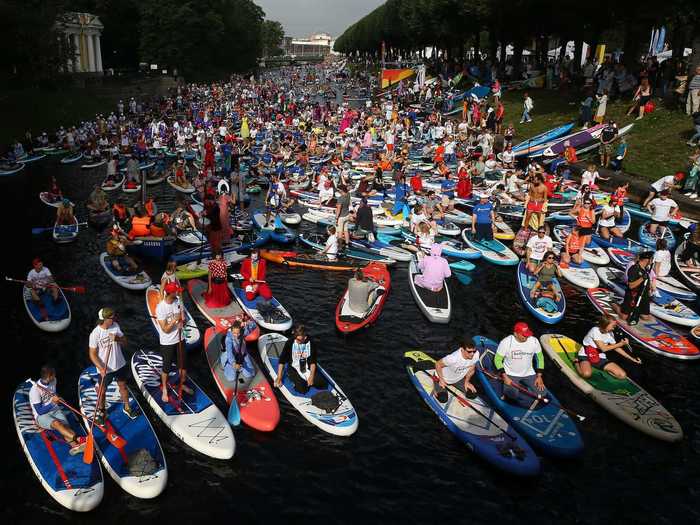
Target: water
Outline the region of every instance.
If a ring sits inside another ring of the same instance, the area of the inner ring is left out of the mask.
[[[588,417],[579,427],[587,447],[581,459],[562,461],[544,460],[540,477],[522,481],[499,473],[470,454],[439,421],[419,397],[404,371],[403,352],[417,348],[439,355],[451,350],[455,336],[481,334],[497,339],[505,335],[517,318],[527,320],[538,335],[548,330],[525,312],[515,290],[514,270],[478,261],[469,286],[450,280],[454,312],[449,326],[431,324],[422,317],[409,291],[405,263],[393,269],[391,294],[377,325],[348,339],[335,332],[334,309],[345,288],[347,274],[269,266],[268,279],[273,291],[296,319],[307,324],[323,365],[343,389],[359,412],[359,431],[350,438],[335,438],[310,425],[279,396],[283,418],[275,432],[266,435],[242,426],[234,430],[238,448],[232,461],[211,460],[188,448],[170,432],[141,400],[162,444],[169,467],[168,489],[155,500],[139,500],[121,491],[105,472],[105,497],[97,510],[86,516],[73,514],[56,504],[38,483],[18,444],[10,410],[12,391],[25,377],[37,378],[39,367],[48,360],[57,367],[60,393],[76,405],[78,373],[88,364],[87,340],[100,306],[113,305],[130,342],[127,355],[140,348],[155,349],[157,341],[145,312],[144,295],[120,288],[105,275],[97,262],[107,234],[85,228],[74,245],[56,246],[48,235],[30,236],[30,228],[51,225],[54,210],[39,202],[38,193],[47,189],[50,174],[56,175],[65,195],[83,204],[94,184],[102,180],[104,167],[89,173],[49,157],[12,178],[0,179],[7,206],[21,202],[20,221],[7,217],[10,227],[4,274],[23,279],[34,255],[39,254],[61,283],[86,285],[87,295],[68,295],[74,318],[68,330],[55,336],[40,331],[31,323],[21,303],[19,285],[7,283],[2,295],[6,310],[4,333],[6,422],[9,436],[1,488],[6,501],[2,517],[15,523],[49,519],[110,523],[159,518],[177,522],[207,517],[232,522],[261,522],[274,517],[289,522],[326,517],[335,522],[438,521],[523,523],[536,520],[546,523],[558,520],[599,523],[648,521],[652,515],[661,523],[698,521],[696,481],[700,475],[697,392],[700,386],[696,364],[671,361],[640,350],[644,367],[624,363],[625,368],[675,415],[687,435],[680,444],[669,445],[647,437],[618,421],[575,390],[548,360],[544,379],[563,405]],[[579,290],[564,284],[568,307],[565,320],[551,329],[580,340],[598,314]],[[189,354],[190,373],[225,413],[225,406],[213,381],[201,348]],[[149,188],[161,208],[172,209],[175,190],[164,184]],[[162,272],[161,264],[148,264],[147,271],[156,280]],[[208,325],[191,304],[190,309],[202,330]],[[86,215],[81,204],[77,216]]]

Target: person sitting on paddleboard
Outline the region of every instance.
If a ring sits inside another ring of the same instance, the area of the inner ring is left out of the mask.
[[[471,228],[472,234],[477,241],[489,241],[493,240],[493,235],[495,231],[495,215],[493,203],[489,201],[489,194],[481,193],[479,202],[472,207],[472,223]]]
[[[529,238],[526,245],[526,265],[529,272],[534,273],[536,268],[541,264],[545,256],[553,247],[553,241],[547,233],[544,224],[538,228],[536,235]]]
[[[31,263],[33,267],[29,272],[27,276],[27,287],[30,292],[32,301],[42,306],[41,296],[45,293],[50,293],[54,302],[58,301],[59,295],[59,290],[55,283],[54,277],[49,269],[44,266],[40,258],[36,256]]]
[[[494,360],[494,365],[504,383],[503,392],[506,398],[511,402],[524,408],[530,407],[533,403],[533,398],[525,394],[514,385],[515,383],[522,388],[529,390],[533,395],[545,397],[545,385],[543,381],[544,358],[541,346],[526,323],[521,321],[514,325],[513,334],[506,337],[499,343]],[[533,359],[536,359],[536,368],[533,368]]]
[[[245,335],[250,332],[249,326],[244,326],[240,320],[235,320],[231,325],[226,335],[223,348],[220,357],[220,361],[224,374],[228,381],[232,382],[236,380],[236,370],[246,380],[252,377],[255,373],[255,369],[248,351],[245,339]]]
[[[625,379],[628,375],[619,365],[607,359],[606,352],[616,352],[625,358],[637,364],[641,364],[641,358],[633,357],[622,348],[630,343],[625,337],[619,342],[615,341],[614,330],[617,323],[615,319],[604,315],[599,321],[597,325],[591,328],[583,339],[583,344],[576,357],[574,363],[577,373],[586,380],[592,376],[593,368],[603,370],[618,379]]]
[[[37,426],[45,430],[54,430],[60,433],[70,447],[69,454],[74,455],[84,450],[86,442],[86,437],[76,435],[61,408],[59,398],[56,393],[57,382],[55,369],[49,365],[44,365],[41,369],[39,378],[31,387],[29,393],[29,401]]]
[[[560,295],[554,285],[553,279],[557,277],[561,278],[561,272],[556,262],[553,251],[547,251],[544,255],[542,260],[532,273],[538,278],[530,293],[531,298],[535,299],[538,295],[543,295],[548,294],[552,296],[557,303],[561,299]]]
[[[242,286],[245,292],[247,300],[251,301],[258,296],[262,297],[263,303],[269,302],[273,296],[271,290],[266,281],[266,261],[259,256],[259,250],[253,249],[249,258],[245,259],[241,266],[240,272],[243,277],[243,281]]]
[[[150,226],[152,219],[146,212],[142,206],[136,206],[135,210],[135,214],[132,218],[128,237],[132,240],[137,237],[146,237],[150,236]]]
[[[657,239],[656,244],[656,249],[652,261],[652,267],[655,278],[662,278],[668,276],[671,270],[671,265],[672,257],[671,253],[668,249],[668,244],[666,239]]]
[[[476,367],[480,360],[480,354],[472,341],[465,339],[459,342],[459,348],[436,362],[435,370],[439,380],[434,389],[434,395],[440,403],[446,403],[448,400],[448,395],[446,389],[447,385],[453,386],[471,398],[475,397],[477,391],[471,380],[475,373]]]
[[[48,193],[49,201],[53,203],[61,201],[63,198],[62,193],[58,185],[56,178],[52,175],[51,180],[50,188]]]
[[[622,320],[626,321],[634,310],[638,309],[640,318],[644,320],[650,320],[650,281],[651,261],[654,252],[646,251],[639,254],[638,261],[631,266],[626,272],[627,282],[627,287],[623,301],[621,305],[613,304],[612,308],[619,315]]]
[[[354,237],[359,238],[364,238],[373,243],[375,239],[375,229],[372,209],[369,205],[366,198],[363,196],[355,213],[355,220],[356,228],[353,234]]]
[[[451,276],[451,271],[447,260],[441,256],[442,250],[442,246],[438,244],[433,244],[430,248],[430,256],[424,256],[422,251],[418,253],[418,268],[421,273],[414,276],[414,283],[420,287],[435,292],[440,292],[444,286],[444,280]]]
[[[616,223],[616,219],[620,219],[620,209],[617,205],[618,198],[610,196],[607,203],[602,208],[598,222],[599,233],[602,238],[606,240],[610,239],[611,235],[620,238],[624,237]]]
[[[86,206],[88,209],[96,213],[103,212],[109,209],[109,204],[106,194],[99,184],[96,184],[88,199]]]
[[[194,216],[187,209],[185,204],[179,199],[177,205],[171,216],[171,223],[175,228],[177,232],[183,232],[189,230],[198,230]]]
[[[372,303],[375,297],[374,293],[383,282],[377,283],[364,278],[363,270],[358,268],[355,272],[354,277],[350,278],[348,282],[348,293],[350,309],[355,312],[364,313]]]
[[[574,225],[570,233],[567,237],[563,249],[560,254],[562,268],[567,268],[571,261],[579,265],[583,263],[582,248],[578,225]]]
[[[115,313],[112,308],[105,307],[98,310],[98,323],[89,336],[89,357],[100,375],[104,386],[100,389],[99,382],[95,384],[95,390],[102,393],[96,404],[95,422],[103,426],[106,418],[105,405],[105,394],[112,381],[116,379],[123,406],[123,413],[133,420],[137,415],[134,409],[129,405],[129,395],[126,384],[128,374],[125,360],[122,350],[122,345],[127,345],[127,339],[121,330],[119,325],[114,319]]]
[[[184,309],[182,305],[180,297],[182,290],[175,282],[169,282],[163,287],[164,296],[158,304],[155,311],[160,345],[160,354],[162,358],[161,382],[162,402],[168,403],[168,376],[172,368],[173,359],[178,358],[179,380],[184,392],[190,395],[194,392],[185,383],[187,374],[185,360],[186,356],[182,348],[184,337],[183,332],[185,321]]]
[[[281,387],[285,373],[292,382],[296,391],[302,394],[306,394],[312,386],[318,389],[327,389],[328,383],[321,373],[317,373],[317,353],[308,336],[304,325],[298,325],[294,331],[294,336],[288,339],[284,349],[280,356],[275,384],[277,388]]]
[[[112,227],[110,239],[106,242],[106,251],[110,258],[110,263],[117,273],[123,273],[128,266],[128,271],[134,273],[138,270],[138,265],[134,259],[127,254],[126,250],[126,246],[133,243],[122,232],[116,224]]]
[[[74,218],[73,205],[69,199],[63,198],[61,202],[57,208],[56,217],[56,224],[61,225],[73,225],[75,221]]]
[[[679,258],[679,262],[686,266],[697,267],[700,259],[700,227],[695,223],[690,225],[690,235],[685,243],[685,247]]]

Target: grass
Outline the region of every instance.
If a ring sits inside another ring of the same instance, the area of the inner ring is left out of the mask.
[[[685,171],[691,149],[685,144],[692,134],[692,121],[683,111],[667,109],[660,99],[655,99],[656,110],[638,121],[634,120],[637,115],[625,116],[631,101],[608,103],[606,118],[613,118],[620,128],[630,123],[636,124],[627,135],[628,151],[623,169],[629,174],[654,180],[677,171]],[[519,124],[522,109],[523,91],[515,91],[505,92],[503,100],[505,111],[504,125],[513,121],[519,139],[524,139],[573,120],[578,122],[580,101],[584,98],[579,92],[562,93],[555,90],[533,89],[528,91],[534,102],[534,109],[531,115],[533,122],[528,124]],[[592,161],[597,159],[597,155],[589,157]]]

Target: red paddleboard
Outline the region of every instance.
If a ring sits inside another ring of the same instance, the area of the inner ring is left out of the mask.
[[[226,331],[235,320],[247,321],[249,318],[235,299],[233,290],[231,290],[231,303],[226,306],[218,308],[214,308],[207,306],[204,296],[208,286],[206,282],[198,279],[193,279],[188,281],[187,286],[188,291],[193,301],[202,314],[215,326],[217,331]],[[256,326],[255,330],[245,337],[246,341],[251,342],[257,340],[260,334],[259,327]]]

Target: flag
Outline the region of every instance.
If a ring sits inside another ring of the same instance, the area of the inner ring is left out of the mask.
[[[392,85],[410,77],[416,74],[416,71],[412,69],[382,69],[381,76],[381,89],[386,88]]]

